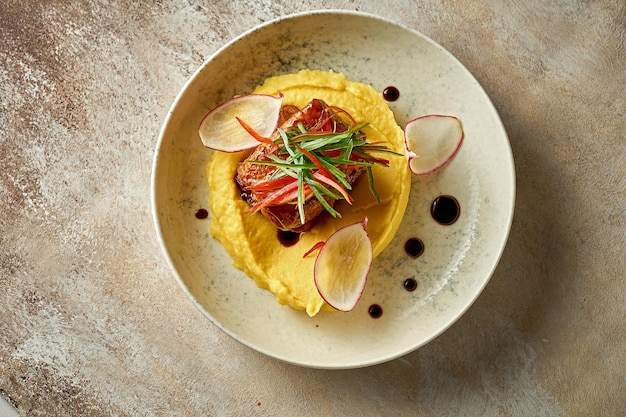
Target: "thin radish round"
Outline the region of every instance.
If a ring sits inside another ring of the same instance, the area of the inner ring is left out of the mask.
[[[409,168],[414,175],[423,175],[433,173],[445,166],[458,152],[464,139],[464,132],[461,122],[457,117],[444,115],[427,115],[409,121],[406,125],[404,131],[406,155]]]
[[[272,135],[277,127],[283,96],[276,97],[268,95],[251,94],[233,98],[221,104],[209,112],[203,119],[199,126],[198,131],[203,144],[207,147],[216,150],[227,152],[235,152],[253,148],[259,145],[259,141],[251,135],[237,118],[241,119],[245,124],[259,135],[266,138]]]
[[[315,262],[314,273],[314,279],[317,290],[327,304],[339,311],[350,311],[355,307],[362,295],[373,258],[373,250],[371,240],[365,228],[367,224],[367,217],[364,220],[344,227],[338,230],[330,236],[320,250]]]

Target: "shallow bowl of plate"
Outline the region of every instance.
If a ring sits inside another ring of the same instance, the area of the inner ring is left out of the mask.
[[[301,366],[329,369],[357,368],[385,362],[414,351],[440,335],[464,314],[484,289],[495,269],[506,244],[512,220],[515,194],[515,172],[510,146],[498,113],[480,84],[456,58],[428,37],[406,26],[369,14],[344,11],[314,11],[287,16],[255,27],[220,48],[191,76],[174,101],[160,132],[153,162],[152,183],[153,214],[158,237],[167,261],[184,292],[212,323],[239,342],[276,359]],[[428,114],[456,115],[463,123],[466,138],[458,154],[445,168],[433,174],[413,177],[409,203],[400,228],[392,242],[374,261],[363,296],[355,309],[347,313],[324,311],[314,317],[277,303],[272,293],[257,287],[244,273],[233,267],[229,255],[209,233],[210,216],[199,220],[195,212],[207,208],[209,196],[205,168],[213,153],[202,145],[196,129],[206,113],[220,103],[236,95],[248,94],[267,77],[296,72],[302,69],[332,70],[343,73],[349,80],[370,84],[382,93],[387,86],[397,87],[400,97],[389,104],[400,127],[411,119]],[[443,195],[454,196],[461,210],[456,222],[444,226],[433,218],[431,211],[434,200]],[[407,253],[405,245],[412,238],[423,242],[423,253],[416,258]],[[375,304],[382,309],[382,316],[373,319],[369,308]],[[404,284],[409,279],[416,285],[409,292]]]

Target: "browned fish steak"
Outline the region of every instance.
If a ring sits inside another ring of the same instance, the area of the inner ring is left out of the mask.
[[[236,174],[235,179],[242,193],[242,198],[251,206],[257,204],[262,198],[250,188],[269,180],[278,168],[274,166],[254,163],[247,161],[270,161],[269,154],[278,155],[279,147],[274,143],[261,143],[247,158],[239,164]],[[271,205],[263,208],[259,211],[280,230],[300,232],[310,230],[316,220],[326,210],[316,198],[308,198],[303,205],[305,220],[302,224],[296,201],[275,205]],[[285,106],[281,111],[281,119],[279,123],[281,129],[286,131],[302,123],[307,130],[313,130],[321,123],[331,120],[336,132],[343,132],[353,127],[344,120],[321,100],[315,98],[301,110],[291,106]],[[349,184],[353,184],[366,169],[353,166],[348,169],[343,169]],[[332,207],[336,201],[330,198],[325,199]]]

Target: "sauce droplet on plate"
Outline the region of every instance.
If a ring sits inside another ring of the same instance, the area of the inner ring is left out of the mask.
[[[403,283],[403,285],[404,289],[410,292],[414,291],[417,287],[418,285],[416,279],[412,278],[407,278]]]
[[[202,209],[198,209],[195,213],[195,217],[200,220],[205,219],[208,217],[208,212],[206,209],[200,208]]]
[[[431,205],[431,215],[440,225],[450,225],[456,222],[460,215],[460,206],[458,201],[454,197],[447,195],[443,195],[436,198]]]
[[[404,248],[406,253],[411,257],[416,258],[420,256],[424,251],[424,244],[420,239],[416,238],[411,238],[406,241]]]
[[[294,245],[299,241],[300,237],[300,233],[289,231],[277,230],[277,237],[281,244],[285,247],[290,247]]]
[[[369,307],[368,312],[371,317],[376,319],[381,317],[383,313],[383,310],[381,306],[377,304],[373,304]]]
[[[392,86],[387,86],[383,91],[383,98],[387,101],[393,102],[399,99],[400,93],[398,89],[396,87]]]

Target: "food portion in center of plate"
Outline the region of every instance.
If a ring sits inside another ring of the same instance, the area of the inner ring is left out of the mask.
[[[330,71],[304,70],[297,73],[269,78],[252,92],[256,95],[281,96],[279,119],[270,135],[260,134],[247,124],[246,115],[240,115],[241,127],[261,141],[254,148],[233,152],[214,151],[207,169],[211,214],[210,235],[219,240],[232,258],[234,266],[245,272],[260,287],[271,291],[279,302],[315,315],[323,308],[332,311],[316,287],[314,278],[315,256],[303,256],[320,242],[324,242],[338,230],[360,222],[370,237],[373,257],[381,253],[393,238],[401,222],[408,200],[412,176],[406,165],[403,131],[398,125],[382,94],[369,85],[348,80],[342,74]],[[344,147],[327,145],[334,140]],[[285,233],[290,235],[290,241],[285,240]]]
[[[280,230],[295,232],[309,231],[322,213],[327,211],[336,217],[342,215],[333,208],[336,201],[342,199],[352,202],[349,192],[359,177],[377,163],[387,166],[388,160],[373,156],[368,149],[383,150],[378,146],[369,144],[361,130],[365,124],[359,126],[345,110],[329,106],[322,100],[315,98],[300,110],[292,105],[283,106],[280,112],[278,128],[269,141],[261,143],[239,164],[235,178],[244,199],[251,207],[251,211],[259,211]],[[371,192],[377,193],[372,186]]]

